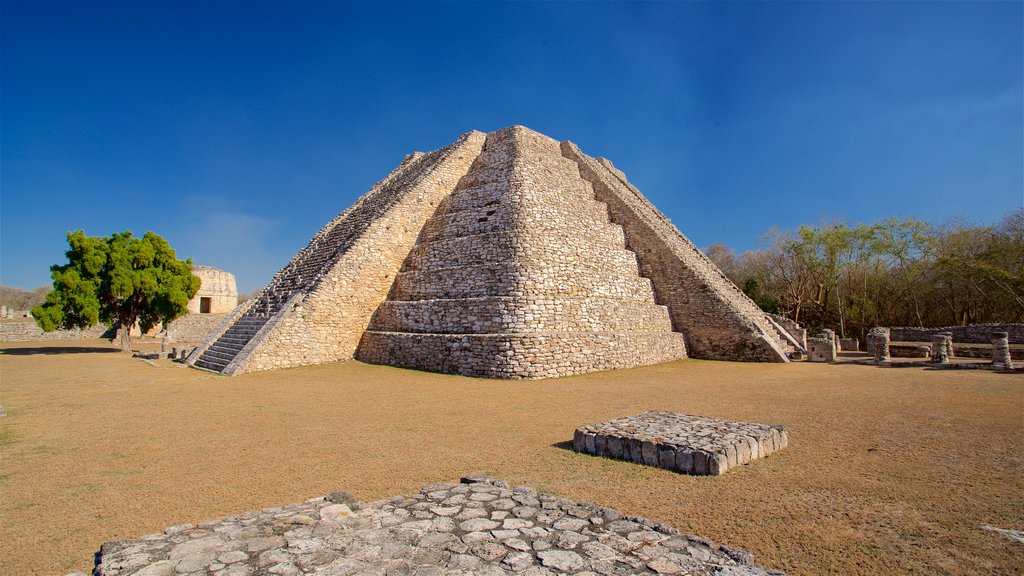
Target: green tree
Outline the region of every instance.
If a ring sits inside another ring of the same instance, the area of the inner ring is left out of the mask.
[[[199,288],[200,279],[192,274],[192,260],[177,260],[175,253],[166,240],[150,231],[141,238],[136,238],[128,231],[101,238],[87,236],[80,230],[66,234],[70,248],[66,253],[67,264],[51,266],[53,289],[47,296],[45,302],[32,309],[32,314],[43,331],[52,331],[59,328],[87,328],[101,321],[119,327],[121,348],[127,351],[131,349],[130,330],[137,322],[143,333],[160,324],[164,329],[172,320],[187,313],[187,304]]]

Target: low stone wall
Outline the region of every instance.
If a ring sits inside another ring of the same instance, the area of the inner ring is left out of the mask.
[[[526,379],[558,377],[595,371],[628,368],[671,361],[686,357],[685,342],[681,334],[672,332],[630,333],[588,333],[584,332],[529,334],[418,334],[399,332],[382,332],[367,330],[356,357],[359,361],[485,378]]]
[[[197,344],[203,341],[229,313],[218,313],[216,314],[188,314],[173,321],[168,327],[168,341],[172,343],[178,343]]]
[[[890,327],[891,340],[897,342],[931,342],[932,337],[941,332],[952,332],[954,345],[960,343],[990,344],[993,333],[1000,332],[1007,332],[1010,344],[1024,344],[1024,324],[976,324],[965,326],[952,326],[931,328],[913,327]]]
[[[429,484],[416,495],[389,499],[364,505],[343,493],[213,521],[180,525],[136,540],[104,543],[96,557],[95,576],[210,574],[221,576],[333,574],[474,575],[632,574],[690,574],[694,576],[767,576],[783,574],[755,566],[751,553],[718,545],[700,537],[680,535],[677,529],[636,516],[626,516],[614,510],[544,494],[527,487],[512,488],[503,481],[484,478],[463,478],[461,485]]]
[[[892,357],[929,359],[932,345],[917,342],[894,342],[889,344]],[[954,361],[958,358],[969,359],[992,359],[992,345],[974,344],[957,344],[954,340],[952,360]],[[1012,360],[1024,360],[1024,345],[1010,345],[1010,352]]]
[[[575,431],[573,443],[574,451],[669,469],[682,473],[698,475],[720,475],[729,468],[745,464],[788,446],[788,435],[783,426],[732,422],[668,412],[648,412],[639,415],[583,427]]]
[[[109,328],[101,324],[85,330],[58,330],[47,333],[37,326],[33,320],[28,322],[6,322],[0,323],[0,342],[11,342],[57,340],[90,339],[104,337]]]

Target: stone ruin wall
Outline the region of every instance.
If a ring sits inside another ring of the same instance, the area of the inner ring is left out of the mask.
[[[567,141],[562,144],[562,154],[578,163],[581,176],[593,184],[598,199],[607,204],[612,221],[623,227],[629,248],[638,255],[642,274],[653,282],[658,302],[668,306],[675,329],[685,334],[689,353],[694,358],[761,361],[787,361],[781,335],[776,334],[763,311],[737,288],[638,191],[627,183],[624,175],[604,159],[596,160],[582,153],[576,145]]]
[[[621,227],[609,222],[606,205],[595,200],[592,185],[581,179],[576,164],[562,156],[558,142],[520,126],[489,134],[485,148],[470,172],[428,221],[395,282],[388,300],[378,308],[355,357],[364,361],[476,376],[506,378],[540,378],[663,362],[687,356],[683,337],[673,332],[666,308],[656,305],[650,281],[640,275],[635,254],[627,250]]]
[[[387,208],[383,211],[349,209],[321,232],[326,235],[328,228],[356,215],[361,221],[349,223],[362,229],[360,234],[307,294],[300,294],[273,324],[268,324],[260,338],[251,343],[251,353],[243,359],[236,373],[274,369],[350,359],[375,309],[385,298],[404,259],[424,224],[439,203],[467,171],[482,147],[485,134],[473,132],[462,137],[454,145],[430,154],[410,158],[376,194],[388,194],[398,197],[381,203]],[[321,254],[325,261],[335,254]],[[363,199],[373,200],[371,191]]]
[[[233,274],[208,266],[193,266],[193,274],[201,279],[200,287],[192,299],[187,303],[188,314],[199,314],[201,298],[210,298],[211,304],[209,313],[221,314],[231,312],[238,304],[238,295],[235,278]]]
[[[964,326],[953,326],[932,328],[910,327],[890,327],[890,341],[895,342],[931,342],[932,337],[941,332],[952,332],[954,344],[963,343],[990,344],[993,332],[1008,332],[1010,344],[1024,344],[1024,324],[979,324]]]
[[[65,340],[103,338],[109,329],[106,325],[100,324],[84,330],[57,330],[48,333],[43,331],[34,321],[0,322],[0,342],[15,342]]]
[[[196,344],[206,339],[209,335],[229,314],[223,313],[211,313],[209,314],[187,314],[173,321],[168,327],[168,343]],[[160,337],[159,331],[155,337]]]

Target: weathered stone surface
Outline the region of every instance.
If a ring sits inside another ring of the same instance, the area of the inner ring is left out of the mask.
[[[834,339],[827,337],[813,337],[807,339],[808,360],[812,362],[831,362],[836,359],[835,344]]]
[[[700,538],[676,536],[676,530],[639,518],[624,519],[615,511],[542,494],[527,488],[509,489],[506,483],[479,477],[471,484],[429,486],[416,496],[394,498],[364,505],[349,501],[350,514],[339,514],[327,497],[202,523],[200,531],[191,526],[181,526],[134,541],[104,543],[96,559],[95,576],[175,576],[179,574],[208,574],[213,576],[401,574],[406,575],[430,575],[573,574],[577,576],[631,574],[667,574],[759,576],[782,573],[755,567],[749,553],[718,546]],[[440,502],[468,494],[492,494],[499,498],[478,502],[486,516],[499,511],[492,504],[510,496],[538,516],[558,517],[547,527],[517,525],[514,529],[498,528],[498,522],[473,517],[458,524],[431,511]],[[515,538],[498,538],[502,530],[518,530]],[[447,521],[440,529],[431,519]],[[425,513],[432,518],[417,518],[416,512]]]
[[[192,274],[200,278],[201,284],[199,289],[187,305],[189,314],[219,314],[231,312],[238,304],[238,294],[234,275],[228,272],[210,266],[194,265]]]
[[[619,440],[619,444],[629,448],[623,453],[613,452],[610,448],[613,444],[610,440],[604,444],[604,452],[596,451],[596,444],[574,443],[574,449],[579,452],[657,466],[683,473],[698,475],[721,475],[731,467],[744,464],[782,449],[788,445],[788,434],[783,425],[767,425],[726,421],[667,412],[648,412],[639,415],[586,426],[576,430],[574,437],[599,436]]]
[[[606,161],[588,157],[570,142],[561,143],[518,125],[488,134],[472,131],[442,150],[408,156],[402,165],[326,226],[274,278],[259,296],[235,310],[188,359],[193,365],[230,374],[351,359],[493,378],[541,378],[663,362],[685,357],[690,342],[698,358],[785,362],[796,341],[782,325],[770,319]]]
[[[997,369],[1012,370],[1014,367],[1010,352],[1008,336],[1008,332],[994,332],[991,337],[992,353],[992,366]]]
[[[889,362],[891,358],[889,349],[890,341],[890,329],[885,327],[875,327],[870,330],[868,338],[868,347],[873,356],[875,362],[879,364]]]

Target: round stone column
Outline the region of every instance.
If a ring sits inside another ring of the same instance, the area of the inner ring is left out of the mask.
[[[1008,332],[994,332],[991,337],[992,349],[992,364],[994,368],[1010,370],[1013,369],[1013,365],[1009,347]]]

